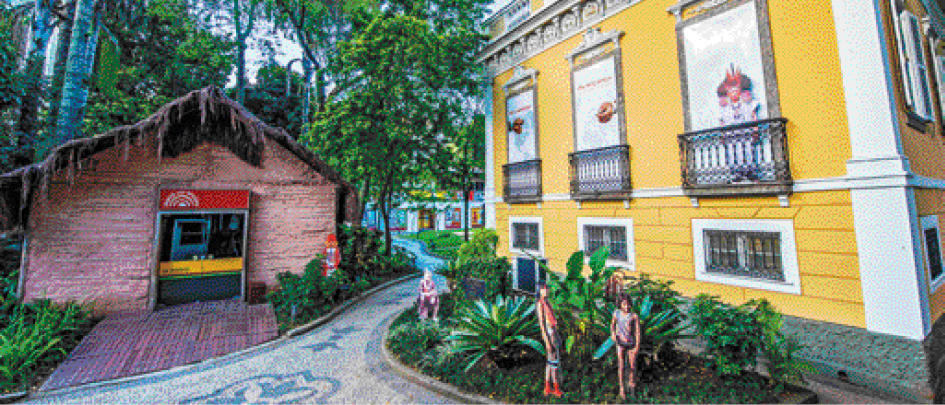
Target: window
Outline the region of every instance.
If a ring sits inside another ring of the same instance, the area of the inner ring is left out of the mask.
[[[940,53],[941,45],[940,40],[936,39],[933,43],[933,50],[932,61],[936,74],[937,86],[941,111],[943,115],[943,121],[945,121],[945,56]]]
[[[920,217],[922,228],[922,233],[925,250],[927,267],[931,287],[930,290],[933,291],[943,284],[943,264],[938,226],[938,219],[937,215]]]
[[[900,11],[895,21],[903,80],[904,90],[907,103],[914,113],[920,117],[928,120],[932,120],[930,86],[928,82],[928,65],[925,59],[924,49],[920,26],[917,17],[908,11]]]
[[[599,249],[606,246],[610,248],[610,254],[607,260],[607,265],[625,268],[635,269],[633,234],[632,218],[577,218],[579,245],[588,258]]]
[[[704,230],[704,238],[706,245],[706,271],[716,273],[779,281],[785,281],[780,256],[780,234],[776,232],[756,232],[713,230]]]
[[[693,244],[696,268],[696,280],[789,293],[800,294],[799,274],[797,264],[795,239],[792,220],[737,220],[693,219]]]
[[[526,250],[539,250],[538,231],[538,223],[515,223],[513,226],[513,247],[516,248]]]
[[[521,256],[528,254],[539,257],[543,255],[543,238],[542,217],[509,217],[509,237],[511,248],[511,254]]]

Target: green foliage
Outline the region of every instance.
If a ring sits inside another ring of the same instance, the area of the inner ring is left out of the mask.
[[[412,320],[391,329],[389,337],[389,347],[394,350],[403,354],[403,360],[413,364],[420,362],[429,352],[433,350],[450,334],[450,330],[434,322]]]
[[[491,259],[496,257],[496,248],[499,239],[494,229],[481,228],[474,230],[471,239],[460,247],[457,253],[457,263],[462,264],[471,260],[476,260]]]
[[[398,250],[388,258],[380,248],[379,233],[361,228],[352,228],[341,225],[338,230],[338,240],[341,251],[341,260],[338,268],[328,277],[323,277],[324,256],[319,255],[307,264],[302,275],[289,272],[278,273],[277,278],[281,287],[268,293],[267,298],[273,307],[282,330],[286,330],[294,326],[304,324],[326,314],[341,302],[389,279],[416,272],[415,259],[409,252]]]
[[[288,72],[283,66],[273,63],[262,67],[256,72],[256,83],[247,87],[243,105],[258,118],[272,126],[285,129],[287,133],[297,139],[301,135],[303,122],[302,105],[304,91],[302,87],[304,78],[296,72]],[[287,72],[290,76],[291,94],[286,93]]]
[[[506,257],[491,258],[493,259],[484,259],[467,261],[462,264],[456,264],[456,262],[450,262],[445,269],[440,271],[440,274],[450,279],[450,290],[456,294],[458,300],[465,301],[465,293],[460,283],[467,277],[476,278],[486,282],[485,294],[485,298],[489,300],[495,299],[498,295],[507,295],[509,283],[508,275],[511,270],[511,267]]]
[[[658,362],[660,353],[674,348],[679,340],[694,337],[686,332],[691,327],[685,322],[686,314],[679,309],[681,303],[680,294],[671,288],[673,281],[665,281],[653,280],[646,274],[642,274],[638,277],[634,277],[632,281],[626,288],[624,292],[628,294],[630,298],[631,310],[639,315],[641,327],[641,353],[645,360]],[[595,359],[600,359],[615,343],[609,338],[595,353]]]
[[[52,304],[50,300],[40,300],[29,304],[16,305],[12,307],[4,305],[6,313],[0,314],[0,392],[24,388],[35,380],[39,366],[54,363],[64,358],[68,350],[78,344],[84,334],[91,326],[89,309],[73,302],[57,306]],[[15,296],[4,294],[5,303],[15,302]]]
[[[523,297],[509,298],[500,296],[493,300],[479,300],[472,305],[464,308],[455,317],[456,327],[445,340],[456,343],[451,348],[452,353],[464,355],[465,371],[469,371],[478,361],[487,356],[498,364],[502,364],[510,359],[515,351],[523,346],[531,348],[544,355],[544,346],[536,340],[540,332],[536,320],[532,315],[536,305],[527,303]]]
[[[605,247],[592,254],[589,260],[590,274],[584,275],[584,251],[574,252],[566,264],[567,273],[564,278],[555,277],[545,264],[541,264],[549,275],[549,298],[562,322],[562,330],[566,336],[564,343],[566,353],[589,361],[592,356],[594,348],[601,344],[609,335],[609,328],[613,305],[604,300],[604,286],[615,270],[613,267],[605,267],[605,261],[609,254],[609,248]]]
[[[781,390],[787,382],[803,383],[803,371],[813,371],[812,366],[794,356],[801,348],[796,341],[781,332],[782,316],[765,300],[753,300],[738,306],[733,306],[722,303],[717,297],[701,294],[694,300],[690,313],[697,334],[703,337],[707,344],[707,356],[712,360],[717,372],[728,375],[740,373],[744,370],[755,366],[759,354],[765,355],[769,363],[769,373],[776,382],[776,389]]]
[[[97,134],[121,125],[132,124],[152,114],[161,106],[191,91],[211,85],[223,88],[233,68],[233,43],[223,35],[215,33],[200,24],[189,9],[187,0],[154,0],[149,2],[147,9],[134,21],[127,21],[125,15],[118,10],[106,8],[102,20],[119,44],[120,51],[119,68],[108,73],[116,79],[112,84],[94,78],[95,86],[90,94],[82,132],[89,135]]]

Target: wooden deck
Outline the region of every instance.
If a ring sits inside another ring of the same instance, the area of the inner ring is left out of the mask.
[[[249,305],[237,299],[221,301],[190,303],[157,311],[119,314],[108,317],[98,324],[69,355],[43,385],[39,391],[50,390],[167,369],[227,354],[274,339],[279,331],[273,310],[269,304]]]

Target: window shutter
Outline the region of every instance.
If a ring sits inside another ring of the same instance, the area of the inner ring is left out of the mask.
[[[928,66],[925,60],[924,49],[919,21],[913,14],[907,13],[913,58],[914,89],[915,111],[917,114],[925,118],[931,118],[931,105],[930,88],[928,80]]]
[[[897,36],[897,47],[899,52],[902,80],[906,102],[909,107],[914,108],[915,103],[913,97],[913,83],[910,65],[911,65],[911,50],[914,49],[911,43],[911,36],[906,34],[906,28],[908,25],[908,17],[909,13],[905,12],[898,13],[898,18],[893,18]],[[899,12],[895,4],[895,0],[892,0],[894,13]]]

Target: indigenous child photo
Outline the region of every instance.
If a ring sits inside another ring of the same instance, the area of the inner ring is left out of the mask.
[[[432,317],[434,321],[438,321],[439,300],[436,285],[432,278],[432,272],[429,270],[425,270],[424,276],[419,285],[419,303],[418,307],[419,317],[421,320],[429,318],[432,311]]]
[[[560,390],[560,358],[561,360],[560,352],[561,342],[558,333],[557,321],[551,304],[548,300],[548,286],[541,282],[538,286],[539,296],[537,307],[538,320],[546,350],[547,360],[545,372],[545,379],[544,396],[553,395],[560,398],[564,393]],[[553,389],[550,387],[553,383]]]
[[[618,296],[618,305],[613,314],[611,326],[611,338],[615,342],[618,361],[619,395],[621,399],[625,399],[625,381],[629,380],[631,395],[635,396],[637,363],[637,359],[641,342],[641,335],[639,318],[637,314],[632,312],[629,295],[623,293]]]

